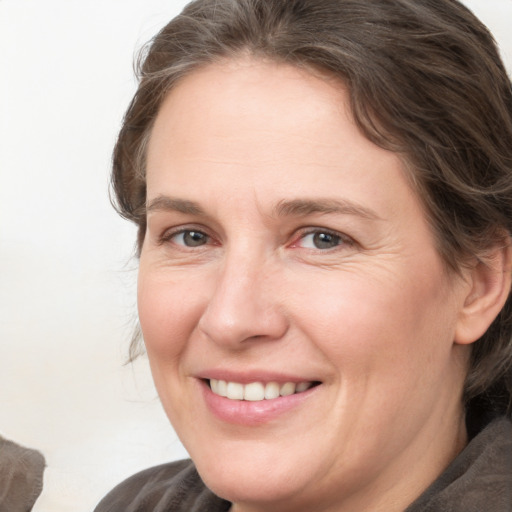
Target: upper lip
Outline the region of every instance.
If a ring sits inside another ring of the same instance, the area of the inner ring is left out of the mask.
[[[209,379],[223,380],[227,382],[234,382],[243,384],[247,384],[255,382],[261,382],[265,383],[272,382],[283,383],[288,382],[292,382],[297,384],[303,382],[319,382],[319,379],[309,377],[305,375],[295,375],[282,372],[277,372],[266,370],[250,370],[242,372],[224,369],[215,368],[199,372],[196,377],[203,380],[211,380]]]

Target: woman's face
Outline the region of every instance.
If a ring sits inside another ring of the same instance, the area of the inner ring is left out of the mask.
[[[403,509],[444,467],[462,442],[460,394],[464,377],[466,351],[455,343],[458,318],[469,285],[445,271],[418,199],[408,184],[399,157],[372,144],[358,131],[351,116],[344,87],[289,66],[249,60],[213,64],[186,77],[170,92],[156,119],[148,148],[147,179],[148,228],[141,255],[138,297],[140,320],[154,379],[165,410],[206,483],[218,494],[234,502],[234,510],[377,510]]]

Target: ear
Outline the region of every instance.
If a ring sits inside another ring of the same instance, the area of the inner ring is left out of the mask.
[[[512,252],[510,240],[507,236],[506,244],[495,247],[480,260],[468,271],[467,276],[469,286],[460,313],[456,328],[454,341],[458,344],[470,344],[479,339],[487,330],[502,309],[509,295],[511,284]]]

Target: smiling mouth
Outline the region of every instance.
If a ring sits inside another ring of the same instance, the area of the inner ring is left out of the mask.
[[[293,382],[286,382],[282,383],[272,382],[265,383],[261,382],[254,382],[246,384],[222,380],[212,379],[206,379],[207,383],[214,394],[232,400],[258,401],[269,400],[292,395],[302,393],[320,384],[320,382],[305,381],[297,383]]]

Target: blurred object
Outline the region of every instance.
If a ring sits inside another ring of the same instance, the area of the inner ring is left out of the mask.
[[[35,450],[23,447],[0,436],[0,512],[29,512],[42,491],[43,483],[43,474],[45,467],[45,460],[42,454]]]

